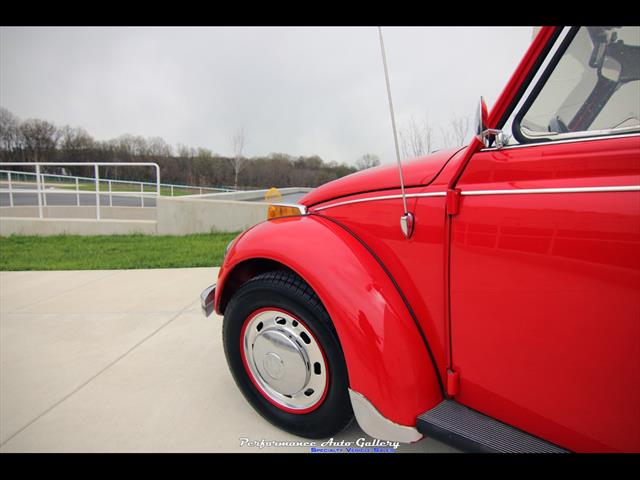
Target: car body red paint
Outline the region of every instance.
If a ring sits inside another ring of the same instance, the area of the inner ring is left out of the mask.
[[[319,216],[283,218],[261,223],[247,231],[230,249],[218,276],[218,284],[223,287],[216,290],[216,309],[219,313],[224,307],[221,302],[227,278],[249,261],[256,259],[267,259],[285,265],[305,279],[318,295],[333,321],[345,355],[351,386],[371,400],[382,414],[402,424],[415,424],[416,415],[436,404],[442,398],[436,386],[437,378],[414,322],[406,313],[406,308],[397,291],[378,263],[356,239],[334,223]],[[284,250],[282,237],[299,236],[299,240],[290,242]]]
[[[268,262],[296,271],[315,290],[336,326],[347,364],[351,387],[366,397],[386,418],[401,425],[415,426],[416,416],[437,404],[447,395],[444,386],[449,368],[456,375],[455,400],[494,418],[567,449],[580,452],[640,452],[640,187],[640,136],[636,133],[488,149],[477,137],[464,150],[440,152],[404,165],[408,208],[415,216],[415,233],[407,240],[398,225],[402,209],[397,169],[385,167],[349,176],[314,190],[300,202],[308,207],[308,215],[271,220],[252,227],[233,243],[220,270],[214,307],[221,314],[234,289]],[[542,28],[488,116],[487,127],[494,128],[513,109],[560,30],[547,26]],[[453,215],[446,194],[453,188],[460,193]]]
[[[395,189],[399,188],[398,177],[398,171],[396,165],[384,165],[343,177],[312,191],[305,196],[303,202],[307,205],[316,204],[333,199],[365,192],[377,191],[379,196],[380,191]],[[411,160],[403,164],[403,171],[405,186],[418,186],[425,185],[434,179],[449,159],[460,148],[443,150],[422,158]]]

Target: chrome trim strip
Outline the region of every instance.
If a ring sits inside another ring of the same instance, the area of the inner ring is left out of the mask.
[[[563,30],[559,34],[554,43],[529,84],[523,93],[521,97],[502,127],[502,131],[510,136],[508,142],[514,142],[515,145],[521,145],[515,138],[513,135],[513,122],[515,117],[530,96],[535,87],[539,82],[541,78],[567,36],[571,30],[571,26],[564,26]],[[506,149],[509,145],[508,143],[502,147]]]
[[[501,195],[524,194],[564,193],[584,193],[609,192],[640,191],[640,185],[636,186],[616,186],[594,187],[569,187],[547,188],[521,189],[499,190],[469,190],[461,191],[461,195],[465,196],[482,195]]]
[[[485,148],[481,149],[480,152],[493,151],[501,151],[513,149],[529,147],[546,146],[561,144],[582,142],[602,140],[617,138],[621,138],[636,137],[640,136],[640,132],[635,132],[631,133],[606,135],[578,138],[570,138],[558,140],[534,142],[519,144],[505,145],[499,149],[495,147]]]
[[[382,440],[406,443],[412,443],[422,439],[423,435],[414,427],[406,426],[395,423],[383,416],[371,403],[368,399],[361,394],[349,388],[349,394],[355,417],[359,425],[364,432],[372,437]]]
[[[639,132],[611,134],[599,136],[584,136],[581,138],[570,138],[565,135],[589,135],[589,131],[577,132],[572,132],[568,134],[559,134],[554,137],[544,137],[544,141],[535,141],[539,139],[532,137],[527,137],[530,141],[520,144],[513,135],[513,123],[516,115],[520,112],[532,93],[539,83],[544,73],[572,28],[571,26],[565,26],[530,83],[502,127],[502,131],[509,135],[509,141],[514,143],[504,145],[500,150],[532,146],[590,141],[602,139],[635,136],[639,134]],[[488,151],[499,150],[495,147],[484,148],[480,151]],[[606,129],[602,131],[614,131],[614,129]],[[637,126],[629,127],[630,128],[637,128]]]
[[[567,193],[582,193],[640,191],[640,185],[635,186],[616,186],[594,187],[568,187],[546,188],[520,189],[498,190],[465,190],[460,192],[463,196],[482,195],[498,195],[521,194]],[[314,211],[320,211],[329,208],[364,202],[393,199],[401,199],[402,195],[389,195],[385,196],[370,197],[340,202],[335,203],[315,208]],[[442,197],[446,196],[446,192],[427,192],[429,193],[408,194],[406,198],[429,197]]]
[[[390,195],[382,196],[370,197],[339,202],[315,208],[314,211],[318,211],[323,210],[329,208],[351,204],[372,201],[386,200],[391,199],[401,199],[403,195],[400,194],[396,195]],[[433,197],[446,196],[446,192],[426,192],[428,193],[407,194],[405,198],[429,197]]]
[[[203,313],[206,317],[210,316],[213,311],[214,307],[214,303],[215,293],[216,284],[213,284],[202,291],[200,295],[200,299],[201,307]]]

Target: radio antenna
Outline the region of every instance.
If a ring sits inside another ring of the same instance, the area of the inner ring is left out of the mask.
[[[402,167],[394,112],[387,62],[382,31],[382,27],[378,26],[378,30],[383,64],[385,76],[387,93],[394,139],[396,156],[397,163],[398,167],[404,214],[400,219],[401,228],[406,238],[410,237],[413,231],[414,221],[414,217],[408,210],[404,184]]]

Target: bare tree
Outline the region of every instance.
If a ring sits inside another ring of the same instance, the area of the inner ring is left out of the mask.
[[[187,185],[230,185],[234,182],[261,188],[275,186],[279,187],[302,186],[314,187],[357,171],[354,165],[348,165],[331,160],[327,162],[317,155],[295,156],[279,153],[261,157],[245,158],[246,137],[242,129],[235,137],[235,158],[225,157],[204,148],[195,148],[179,144],[174,148],[159,137],[144,137],[127,134],[107,140],[95,140],[84,128],[65,126],[60,128],[46,121],[33,119],[23,122],[5,108],[0,107],[0,159],[4,161],[54,161],[69,162],[75,164],[62,169],[65,174],[93,176],[93,167],[87,166],[87,162],[103,162],[107,164],[99,169],[102,178],[149,181],[154,179],[149,168],[129,166],[120,170],[110,162],[156,162],[160,167],[163,179],[171,183]],[[378,163],[372,154],[365,157],[368,166]],[[59,173],[58,167],[47,167],[42,173]],[[237,177],[242,170],[242,178]]]
[[[454,144],[455,143],[453,133],[448,129],[444,128],[441,126],[439,126],[440,133],[441,147],[439,148],[451,148]]]
[[[469,128],[469,121],[468,117],[453,117],[450,121],[452,132],[453,138],[455,142],[455,146],[460,146],[464,145],[467,137],[467,133]]]
[[[406,126],[400,130],[399,134],[402,153],[404,158],[423,156],[431,152],[433,143],[433,129],[426,119],[423,119],[422,122],[417,122],[413,116]]]
[[[164,157],[169,157],[173,155],[173,149],[163,138],[159,137],[152,137],[147,140],[148,155],[159,158]]]
[[[467,138],[467,134],[469,129],[469,119],[466,117],[454,117],[449,120],[449,129],[440,127],[440,129],[442,148],[450,148],[464,145]]]
[[[72,128],[74,127],[66,126],[61,128],[60,132],[61,136],[59,146],[60,150],[66,153],[65,157],[75,157],[78,152],[82,152],[94,147],[95,141],[84,128],[80,127]],[[82,158],[75,159],[75,158],[69,161],[82,161]]]
[[[231,142],[234,156],[231,160],[234,172],[234,185],[237,189],[238,183],[238,179],[239,173],[245,168],[247,159],[243,157],[244,148],[246,147],[247,141],[246,135],[244,127],[240,127],[231,137]]]
[[[356,162],[356,167],[358,170],[362,170],[375,167],[381,164],[379,157],[373,154],[365,154],[359,158]]]
[[[96,142],[83,127],[73,127],[66,125],[59,129],[60,137],[57,147],[59,161],[80,163],[90,161],[89,157],[96,146]],[[62,173],[66,175],[69,174],[86,176],[92,175],[92,171],[87,167],[77,167],[67,166],[62,169]],[[102,168],[101,174],[118,178],[112,176],[112,171],[113,167]]]
[[[3,159],[7,161],[11,161],[11,157],[21,146],[21,142],[20,121],[14,114],[4,107],[0,107],[0,147]]]
[[[177,148],[176,146],[177,156],[178,158],[189,159],[190,159],[196,156],[196,151],[194,148],[178,143]]]
[[[25,120],[20,126],[20,129],[29,160],[36,162],[46,160],[48,156],[50,161],[55,160],[55,150],[61,135],[60,131],[51,123],[43,120],[35,119]]]

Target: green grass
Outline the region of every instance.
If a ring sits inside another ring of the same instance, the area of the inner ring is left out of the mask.
[[[36,236],[20,236],[0,237],[0,270],[5,271],[32,270],[74,270],[206,267],[221,265],[226,245],[239,233],[213,233],[182,236],[120,235],[106,236],[83,236],[67,235],[40,237]]]

